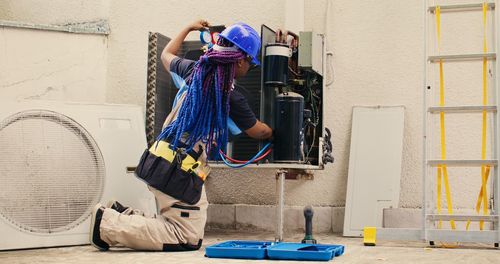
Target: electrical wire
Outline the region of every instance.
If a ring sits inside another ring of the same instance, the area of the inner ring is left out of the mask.
[[[325,55],[326,63],[325,76],[325,87],[327,87],[334,83],[335,77],[334,69],[332,61],[333,61],[333,52],[331,51],[328,38],[332,23],[329,23],[331,15],[332,9],[332,1],[327,1],[327,7],[326,5],[324,24],[325,29],[325,33],[324,33],[326,41],[325,42],[325,49],[326,53]]]
[[[301,75],[293,70],[292,67],[288,66],[288,69],[291,73],[292,71],[293,76],[294,74],[296,78],[300,77]]]
[[[313,88],[309,87],[309,92],[310,92],[308,96],[308,100],[310,100],[313,116],[313,125],[316,126],[318,125],[319,119],[319,115],[317,107],[315,103],[315,102],[312,89]]]
[[[267,148],[269,148],[271,144],[271,142],[270,142],[266,144],[254,157],[243,164],[238,164],[240,165],[231,164],[219,151],[219,155],[220,157],[227,166],[233,168],[241,168],[246,166],[252,163],[253,162],[267,150]]]
[[[327,67],[326,81],[325,86],[329,86],[334,82],[335,78],[335,76],[333,64],[332,62],[333,58],[333,52],[329,51],[326,52],[326,57],[327,63],[326,61]],[[329,70],[329,75],[328,73]]]
[[[307,154],[307,158],[309,158],[310,154],[315,143],[316,137],[316,126],[314,126],[313,131],[313,140],[311,144]]]

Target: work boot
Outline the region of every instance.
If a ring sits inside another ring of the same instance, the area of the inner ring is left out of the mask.
[[[122,204],[115,200],[111,200],[107,202],[106,207],[109,208],[110,208],[120,213],[122,213],[128,209],[129,208],[122,205]]]
[[[105,251],[109,249],[109,245],[101,239],[100,234],[100,226],[102,218],[104,211],[105,208],[99,203],[97,203],[92,212],[90,228],[90,242],[93,246],[102,251]]]

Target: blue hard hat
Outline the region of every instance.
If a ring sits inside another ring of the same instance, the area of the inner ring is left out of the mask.
[[[261,65],[257,58],[259,50],[261,46],[261,41],[259,36],[257,32],[251,27],[244,23],[240,22],[230,26],[220,33],[219,36],[223,38],[232,43],[252,58],[252,63],[256,65]]]

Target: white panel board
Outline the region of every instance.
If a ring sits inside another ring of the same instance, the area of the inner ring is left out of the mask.
[[[344,236],[362,236],[364,226],[373,226],[382,227],[383,208],[398,207],[402,156],[404,121],[404,106],[398,106],[394,107],[354,107],[353,112],[348,180],[344,226]]]

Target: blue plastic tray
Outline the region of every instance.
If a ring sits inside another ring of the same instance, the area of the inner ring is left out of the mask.
[[[210,246],[206,248],[205,253],[206,256],[212,258],[227,258],[250,259],[262,259],[266,258],[266,248],[272,244],[272,242],[264,241],[228,241]]]
[[[326,261],[330,260],[336,256],[342,255],[344,251],[344,246],[340,245],[314,244],[289,243],[285,242],[275,243],[267,241],[228,241],[210,246],[206,248],[205,256],[212,258],[226,258],[249,259],[266,259],[264,258],[283,260],[307,260]]]
[[[336,256],[342,255],[344,251],[344,246],[340,245],[312,244],[290,243],[282,242],[284,243],[277,243],[267,248],[267,254],[270,259],[289,260],[296,260],[327,261],[332,259]]]

